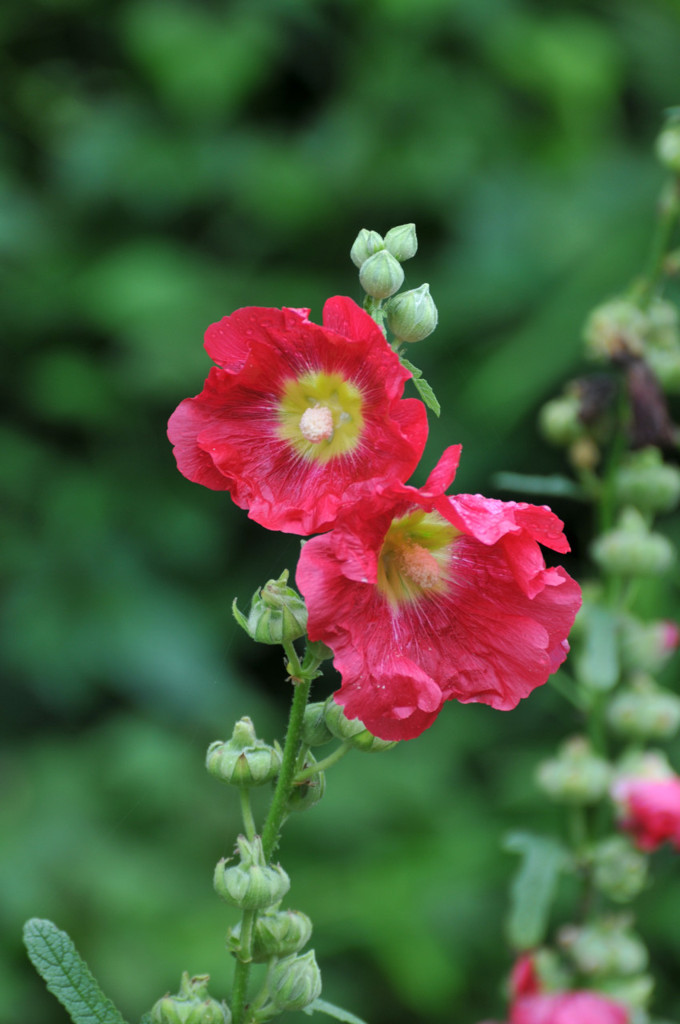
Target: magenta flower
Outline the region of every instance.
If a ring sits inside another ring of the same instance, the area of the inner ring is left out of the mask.
[[[539,543],[561,552],[569,551],[560,520],[546,507],[488,499],[479,495],[445,496],[457,468],[461,446],[448,448],[422,490],[401,484],[353,488],[346,497],[356,502],[340,511],[333,531],[304,544],[297,571],[297,583],[307,602],[309,639],[324,641],[333,651],[343,683],[335,698],[350,718],[360,718],[371,732],[383,739],[407,739],[417,736],[435,720],[445,701],[481,702],[503,710],[511,709],[562,664],[568,650],[567,636],[581,602],[580,587],[562,568],[546,568]]]
[[[204,345],[215,363],[200,394],[182,401],[169,420],[168,433],[180,471],[190,480],[216,490],[228,490],[237,506],[248,510],[251,518],[269,529],[305,535],[330,528],[351,484],[407,480],[417,464],[427,439],[427,414],[421,401],[401,398],[408,373],[373,320],[349,298],[333,297],[324,306],[322,327],[309,321],[307,309],[243,308],[208,328]]]
[[[612,796],[620,811],[622,828],[630,833],[639,849],[650,853],[667,841],[680,851],[680,778],[676,774],[665,777],[628,776],[617,779],[612,790]]]
[[[520,997],[511,1007],[509,1024],[630,1024],[630,1013],[623,1005],[593,991],[583,991],[535,994]]]

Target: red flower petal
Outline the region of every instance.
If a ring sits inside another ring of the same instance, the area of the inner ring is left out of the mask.
[[[270,529],[306,534],[329,529],[351,486],[378,487],[407,479],[415,468],[428,436],[425,406],[416,399],[401,399],[408,374],[372,319],[350,299],[336,296],[325,304],[323,327],[309,322],[307,309],[242,308],[206,331],[206,349],[220,366],[210,372],[202,393],[181,403],[170,419],[168,430],[180,471],[190,479],[210,487],[230,491],[235,504],[249,510],[249,516]],[[303,413],[320,406],[333,424],[331,432],[304,433]]]
[[[343,684],[336,697],[350,718],[359,717],[372,732],[384,739],[410,739],[431,724],[446,699],[486,703],[498,709],[511,709],[549,676],[566,657],[568,633],[580,604],[580,589],[562,568],[546,569],[535,535],[561,547],[560,521],[544,508],[493,501],[477,495],[436,496],[431,476],[428,491],[397,484],[381,493],[364,491],[356,505],[341,512],[331,533],[311,540],[303,547],[296,578],[309,608],[309,638],[324,641],[333,651]],[[440,481],[443,485],[448,475],[442,470]]]

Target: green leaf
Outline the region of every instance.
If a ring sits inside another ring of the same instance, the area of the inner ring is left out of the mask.
[[[529,950],[542,942],[547,932],[549,914],[559,875],[570,863],[568,852],[556,840],[527,833],[511,833],[504,842],[504,849],[521,855],[522,862],[510,888],[510,912],[507,924],[508,939],[515,950]]]
[[[498,489],[528,494],[570,498],[575,500],[586,501],[588,497],[581,487],[574,481],[567,477],[557,474],[546,476],[525,474],[510,472],[499,472],[493,475],[493,484]]]
[[[66,933],[58,929],[51,921],[34,918],[25,923],[23,934],[30,961],[46,983],[48,989],[66,1009],[75,1024],[125,1024],[124,1020],[114,1005],[101,991],[91,972],[76,950],[72,941]]]
[[[347,1024],[365,1024],[365,1022],[353,1014],[324,1000],[317,999],[304,1009],[304,1012],[310,1015],[315,1012],[321,1012]]]
[[[401,355],[400,362],[412,375],[413,382],[421,398],[427,407],[431,409],[438,418],[440,416],[441,408],[432,388],[427,381],[423,378],[422,371]]]
[[[589,605],[584,616],[585,637],[582,648],[574,662],[577,676],[580,682],[592,690],[604,692],[611,690],[618,681],[620,673],[618,635],[618,618],[606,608],[594,605]]]

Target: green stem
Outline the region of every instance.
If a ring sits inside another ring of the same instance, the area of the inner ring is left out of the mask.
[[[295,782],[300,783],[327,769],[340,760],[351,748],[351,744],[347,743],[343,743],[325,758],[317,762],[313,765],[299,772],[295,776]]]
[[[552,687],[579,710],[583,712],[587,710],[587,704],[583,699],[576,683],[563,670],[550,676],[548,681]]]
[[[236,966],[233,970],[233,982],[231,986],[231,1019],[234,1024],[243,1024],[246,1011],[246,998],[248,994],[248,980],[250,976],[251,963],[238,959]],[[252,921],[255,910],[245,910],[241,925],[241,934],[243,940],[243,932],[247,924],[246,919],[250,917],[250,928],[252,932]]]
[[[666,187],[662,193],[659,205],[659,214],[653,239],[646,274],[633,288],[633,298],[642,309],[648,306],[664,274],[664,264],[680,214],[680,178],[675,177]]]
[[[293,698],[283,752],[282,762],[273,797],[262,832],[263,847],[265,858],[269,860],[278,842],[279,832],[287,813],[287,807],[295,779],[296,763],[299,750],[303,720],[312,680],[319,662],[313,662],[303,668],[291,641],[283,645],[288,659],[288,667],[294,687]]]
[[[242,818],[247,839],[252,841],[256,833],[256,828],[252,811],[252,807],[250,797],[250,790],[246,787],[240,787],[240,793]]]

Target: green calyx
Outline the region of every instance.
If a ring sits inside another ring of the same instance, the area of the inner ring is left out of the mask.
[[[424,339],[434,331],[438,322],[438,312],[429,290],[429,284],[425,283],[418,288],[403,292],[393,296],[386,304],[385,309],[387,326],[399,342],[414,343]]]
[[[251,720],[245,716],[236,723],[231,739],[227,741],[215,741],[209,746],[206,758],[206,768],[210,774],[228,784],[245,787],[249,787],[263,785],[276,777],[281,767],[282,756],[278,743],[272,746],[257,738]]]
[[[231,1016],[228,1006],[211,998],[208,993],[207,984],[210,976],[203,975],[190,978],[186,971],[182,976],[179,993],[175,995],[168,994],[159,1000],[152,1009],[150,1013],[152,1024],[230,1024]]]
[[[324,720],[329,731],[337,738],[359,750],[376,753],[390,749],[395,746],[397,741],[391,741],[383,740],[370,733],[359,719],[348,719],[341,706],[337,704],[331,695],[324,704]]]
[[[258,963],[268,962],[274,957],[281,958],[298,953],[308,942],[312,933],[312,923],[308,916],[300,911],[290,910],[280,910],[274,908],[256,916],[252,932],[250,952],[252,961]],[[227,948],[236,955],[241,951],[241,922],[228,933]]]
[[[238,836],[237,844],[241,859],[239,865],[227,866],[228,862],[224,858],[217,863],[214,876],[214,886],[217,893],[229,904],[247,911],[265,909],[279,902],[290,888],[290,878],[280,865],[268,865],[265,860],[261,838],[256,836],[250,841],[243,836]]]
[[[306,634],[307,624],[307,610],[303,599],[294,589],[287,586],[289,571],[285,569],[278,579],[269,581],[253,595],[250,611],[247,619],[239,610],[235,599],[232,605],[232,612],[237,622],[251,638],[257,642],[268,644],[280,644],[301,638]]]

